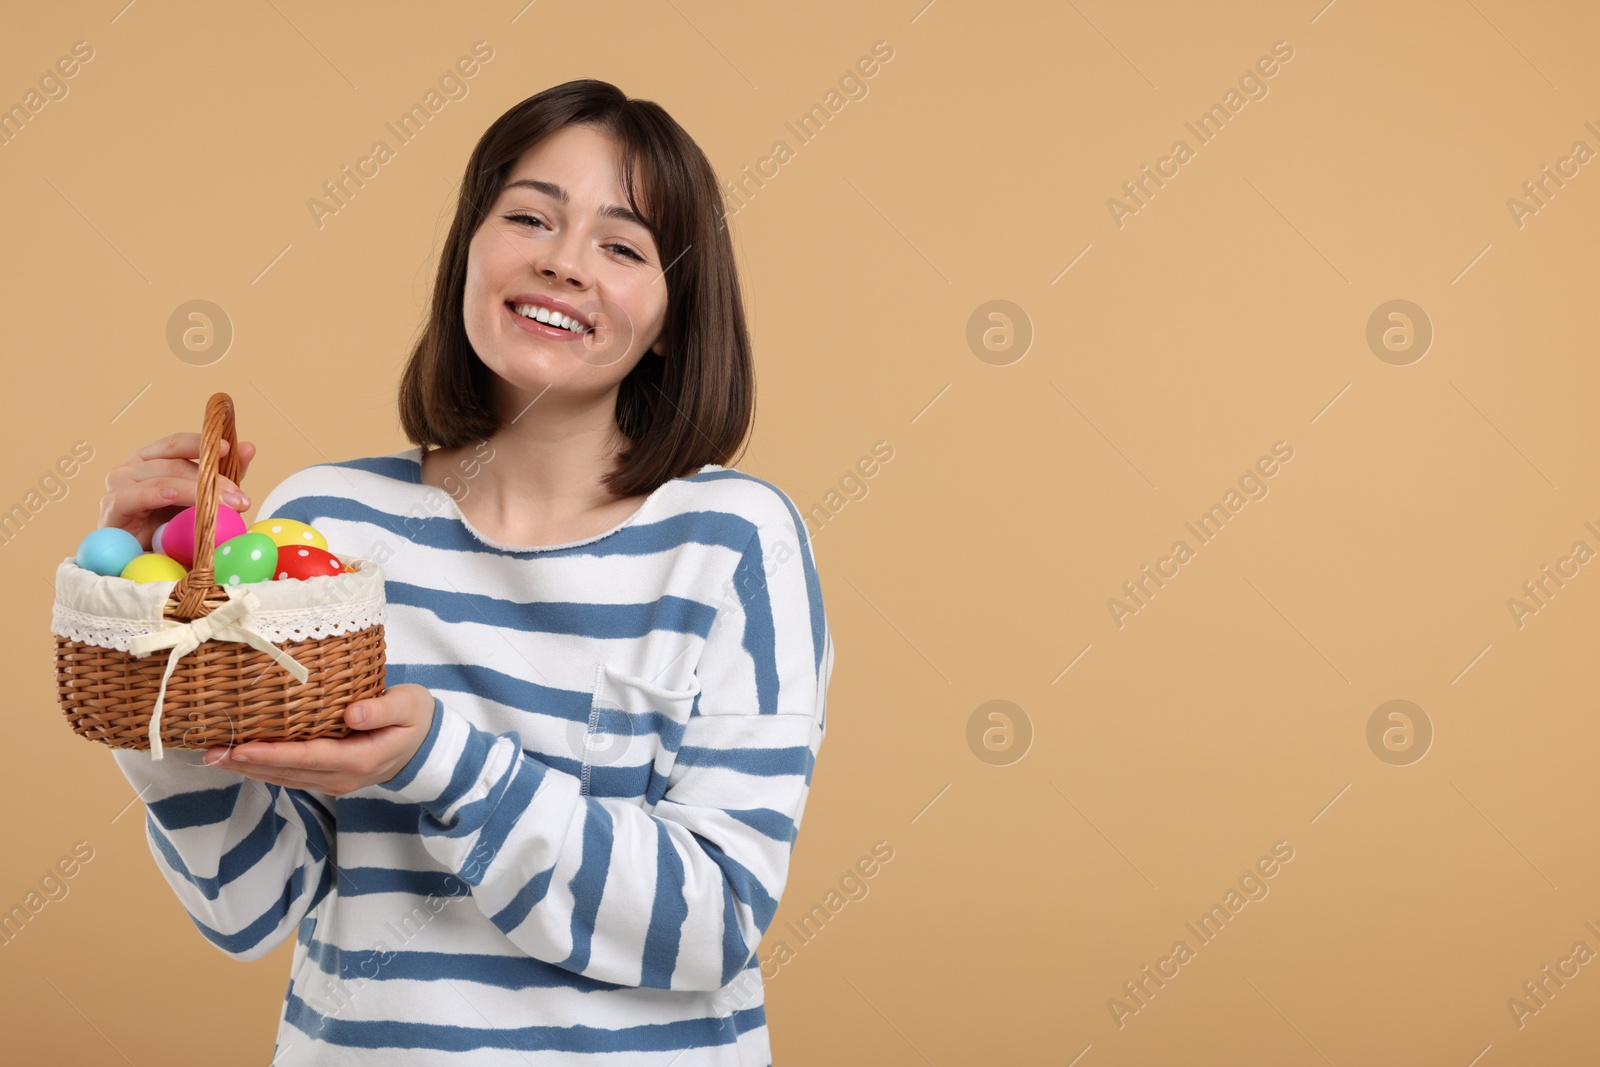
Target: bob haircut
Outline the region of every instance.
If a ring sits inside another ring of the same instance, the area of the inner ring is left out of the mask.
[[[464,328],[463,305],[469,245],[524,152],[547,135],[570,124],[583,124],[610,134],[620,143],[623,183],[630,207],[645,220],[667,269],[668,305],[663,328],[664,356],[647,351],[618,387],[614,417],[629,445],[619,454],[620,466],[601,481],[617,497],[650,492],[668,480],[692,474],[708,462],[726,466],[752,429],[755,395],[752,357],[734,257],[717,180],[709,161],[684,129],[654,102],[629,98],[611,83],[586,78],[554,86],[511,107],[484,132],[468,160],[452,225],[442,252],[428,316],[402,374],[397,402],[406,437],[421,448],[466,446],[488,438],[500,428],[489,371],[472,348]],[[641,170],[642,206],[634,178]]]

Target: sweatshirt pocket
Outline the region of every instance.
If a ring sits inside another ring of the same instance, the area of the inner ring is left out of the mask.
[[[571,741],[581,760],[581,793],[585,796],[631,798],[650,810],[663,794],[687,724],[701,689],[697,679],[687,689],[669,689],[601,664],[597,666],[587,723],[573,723]]]

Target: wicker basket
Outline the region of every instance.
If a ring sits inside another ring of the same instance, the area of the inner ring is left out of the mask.
[[[215,583],[212,556],[221,472],[237,484],[241,477],[232,399],[220,391],[208,399],[199,468],[195,562],[185,577],[175,581],[142,583],[87,572],[68,557],[58,567],[52,620],[59,702],[75,733],[114,748],[149,749],[158,760],[164,747],[193,750],[249,742],[345,737],[344,707],[359,699],[381,695],[385,688],[383,571],[372,560],[342,557],[353,572],[299,580],[287,579],[223,587]],[[219,456],[223,437],[230,443],[227,456]]]

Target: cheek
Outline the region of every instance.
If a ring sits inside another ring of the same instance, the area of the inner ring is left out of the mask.
[[[484,243],[484,235],[480,234],[469,248],[468,261],[464,279],[464,295],[470,302],[483,298],[488,291],[495,269],[492,255],[487,255],[482,247]]]
[[[481,343],[487,340],[494,325],[494,316],[499,310],[499,305],[492,300],[492,291],[483,273],[483,261],[474,253],[470,259],[464,280],[462,313],[464,325],[470,341],[481,351]]]
[[[514,274],[517,264],[526,262],[519,258],[515,249],[508,241],[508,235],[502,232],[491,222],[487,224],[476,233],[468,247],[465,285],[468,296],[503,289],[508,278]]]
[[[666,282],[660,278],[643,277],[616,296],[616,304],[628,317],[630,328],[630,359],[643,356],[661,334],[661,329],[667,322]]]
[[[664,324],[667,307],[664,279],[644,280],[629,289],[622,297],[620,303],[632,321],[635,334],[644,339],[653,339]]]
[[[470,286],[467,291],[463,309],[463,326],[468,342],[475,351],[481,353],[492,350],[488,343],[491,337],[489,323],[484,312],[482,300],[473,300]]]

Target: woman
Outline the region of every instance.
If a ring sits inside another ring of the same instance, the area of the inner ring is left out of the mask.
[[[334,550],[379,561],[386,575],[387,692],[347,708],[348,737],[169,753],[115,750],[116,762],[147,802],[147,833],[158,866],[203,934],[232,957],[254,960],[296,935],[274,1064],[462,1063],[769,1064],[758,945],[781,896],[823,729],[833,650],[806,530],[789,497],[767,482],[724,466],[751,426],[754,384],[734,262],[711,166],[686,133],[659,107],[588,79],[558,86],[514,106],[484,133],[467,166],[426,324],[400,382],[400,418],[415,447],[392,455],[305,467],[275,487],[258,512],[315,524]],[[141,537],[194,498],[199,435],[186,432],[140,449],[110,475],[101,520]]]

